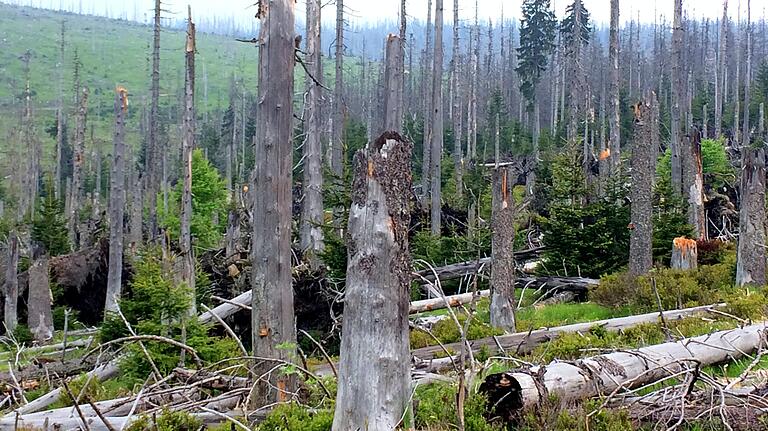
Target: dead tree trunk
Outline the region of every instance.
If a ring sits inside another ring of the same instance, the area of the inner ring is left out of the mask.
[[[387,39],[386,44],[385,94],[384,103],[384,131],[394,131],[398,133],[402,133],[402,125],[403,109],[402,104],[403,94],[402,62],[400,58],[402,40],[398,36],[390,34]]]
[[[490,321],[492,326],[504,329],[507,332],[515,332],[515,264],[513,246],[515,234],[514,229],[514,200],[512,196],[513,175],[511,166],[502,166],[495,169],[493,175],[492,216],[492,254],[490,314]]]
[[[35,340],[40,342],[48,340],[52,338],[54,328],[53,323],[51,303],[51,293],[49,281],[49,266],[47,257],[43,256],[32,264],[28,271],[28,297],[27,304],[28,310],[27,321],[27,325],[33,335]]]
[[[156,197],[159,190],[159,174],[158,170],[160,166],[159,155],[159,120],[160,72],[160,44],[161,22],[161,0],[155,0],[154,5],[153,38],[152,70],[151,75],[150,102],[149,131],[145,158],[144,171],[146,176],[145,187],[146,187],[144,200],[147,205],[149,218],[147,237],[152,242],[158,233]]]
[[[8,233],[7,258],[4,291],[5,298],[4,307],[4,325],[7,334],[12,333],[15,329],[18,323],[17,316],[18,288],[18,277],[17,272],[19,256],[19,246],[17,232],[13,230]]]
[[[295,344],[296,340],[291,269],[291,232],[293,107],[295,38],[294,31],[294,0],[272,0],[267,7],[260,10],[261,21],[259,54],[257,130],[255,152],[256,165],[251,193],[253,206],[251,260],[254,264],[251,281],[252,293],[252,332],[253,350],[256,356],[286,360],[292,360],[296,348],[285,348],[285,344]],[[270,374],[268,378],[255,384],[251,396],[252,404],[260,406],[287,399],[288,394],[293,392],[296,380],[288,375],[268,371],[276,364],[258,361],[253,369],[256,375]]]
[[[616,169],[620,162],[620,132],[619,77],[619,0],[611,0],[610,6],[611,10],[610,15],[609,48],[610,110],[609,120],[610,128],[610,142],[609,149],[613,168]]]
[[[671,91],[672,95],[671,118],[670,146],[671,154],[671,176],[672,188],[677,195],[681,195],[683,182],[682,173],[682,157],[680,145],[681,131],[681,115],[683,94],[682,81],[682,52],[683,34],[684,30],[682,24],[682,0],[675,0],[674,5],[674,17],[672,39],[672,62]]]
[[[688,270],[697,268],[697,241],[683,237],[678,237],[673,240],[673,246],[671,260],[671,269]]]
[[[189,314],[193,316],[196,312],[195,294],[195,263],[191,241],[192,197],[192,155],[195,144],[195,105],[194,101],[195,85],[195,62],[196,34],[195,25],[192,20],[191,9],[189,7],[185,54],[185,86],[184,109],[182,127],[183,188],[181,202],[179,248],[180,248],[181,268],[180,280],[190,290],[191,300]]]
[[[656,168],[656,162],[659,143],[659,110],[655,93],[647,92],[642,103],[635,105],[635,135],[631,166],[632,185],[631,190],[631,221],[629,271],[635,275],[641,275],[646,273],[652,268],[653,262],[652,247],[653,221],[653,185]]]
[[[427,15],[425,48],[424,52],[422,80],[422,93],[424,108],[423,114],[422,165],[421,174],[422,207],[426,209],[429,205],[429,201],[431,166],[432,120],[433,122],[432,106],[433,82],[431,78],[432,74],[432,10],[433,0],[427,0],[428,11]]]
[[[726,82],[726,55],[728,19],[728,0],[723,0],[723,15],[720,22],[719,37],[718,66],[718,73],[715,85],[715,125],[714,137],[719,138],[722,133],[722,119],[723,103],[724,99],[723,95]]]
[[[460,51],[459,34],[460,30],[459,9],[459,0],[454,0],[453,11],[453,41],[452,64],[452,82],[453,86],[452,91],[453,96],[452,115],[452,125],[454,144],[453,154],[454,158],[454,177],[456,196],[461,199],[463,192],[463,161],[462,138],[462,100],[460,96],[460,87],[459,82],[465,81],[464,77],[460,77]]]
[[[125,205],[124,177],[125,173],[125,123],[128,107],[128,91],[122,87],[117,87],[114,107],[115,119],[115,127],[113,141],[112,168],[110,178],[110,203],[109,207],[110,217],[109,264],[105,308],[105,315],[116,310],[122,287],[123,249],[123,224]]]
[[[736,283],[740,286],[749,284],[762,287],[766,282],[766,253],[764,245],[766,237],[765,226],[766,211],[765,206],[765,151],[762,147],[757,149],[742,147],[741,151],[742,155],[741,186],[740,192],[741,200],[739,215],[739,237],[737,251],[737,260]]]
[[[440,236],[441,230],[441,163],[443,144],[443,103],[442,90],[443,68],[443,0],[435,0],[435,44],[432,83],[432,108],[431,159],[431,178],[430,197],[431,231],[432,235]]]
[[[64,136],[65,132],[64,127],[65,118],[64,109],[64,66],[65,44],[65,22],[63,19],[61,23],[58,66],[59,74],[58,78],[59,82],[57,107],[56,146],[56,153],[54,180],[55,195],[57,199],[61,199],[62,163],[62,152],[64,144]]]
[[[308,256],[310,264],[314,267],[319,263],[318,256],[324,247],[322,226],[324,221],[324,211],[322,191],[323,184],[322,159],[322,121],[321,114],[323,73],[321,51],[321,0],[308,0],[306,12],[307,29],[306,55],[308,66],[308,75],[306,81],[308,96],[305,111],[305,140],[303,150],[304,164],[302,189],[304,194],[300,227],[300,245],[303,252]]]
[[[744,114],[742,134],[742,140],[747,147],[751,144],[750,117],[750,96],[752,83],[751,76],[752,50],[751,23],[751,1],[747,0],[747,18],[745,34],[746,40],[746,55],[745,68],[744,91]],[[735,128],[738,128],[738,124],[735,124]]]
[[[83,170],[85,150],[85,139],[88,105],[88,98],[89,94],[87,86],[77,90],[80,92],[78,111],[76,118],[75,135],[73,149],[71,193],[68,217],[68,227],[70,242],[75,249],[79,249],[77,238],[77,223],[79,219],[79,211],[81,206],[83,183]]]
[[[335,83],[333,97],[333,113],[332,126],[331,149],[331,170],[336,177],[341,178],[343,174],[343,138],[344,116],[343,89],[343,66],[344,44],[344,0],[336,0],[336,29],[335,52]]]
[[[718,332],[680,341],[650,346],[634,350],[612,353],[578,360],[574,362],[554,362],[544,366],[536,366],[526,370],[516,370],[488,376],[479,390],[489,395],[489,405],[495,406],[495,413],[509,420],[523,408],[534,408],[549,400],[554,394],[560,402],[566,403],[609,393],[624,388],[628,390],[648,384],[677,373],[686,371],[695,372],[701,367],[740,358],[758,349],[764,339],[764,323],[737,329]]]
[[[408,241],[408,228],[410,221],[409,195],[412,183],[410,168],[412,145],[396,133],[386,132],[371,145],[368,154],[358,151],[354,165],[355,172],[349,221],[349,251],[343,329],[339,368],[339,382],[333,426],[334,431],[365,429],[371,431],[389,431],[397,428],[407,409],[410,391],[410,361],[408,321],[410,281],[410,259]],[[373,390],[360,382],[375,382],[377,389]]]
[[[706,219],[704,203],[704,193],[703,170],[701,147],[701,137],[697,129],[691,128],[688,134],[682,139],[681,152],[684,152],[683,156],[683,179],[684,191],[688,201],[688,222],[694,229],[694,235],[696,239],[702,239],[706,237]]]

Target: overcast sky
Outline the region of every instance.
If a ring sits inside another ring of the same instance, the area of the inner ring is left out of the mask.
[[[113,16],[125,15],[128,19],[142,18],[151,12],[154,0],[0,0],[2,2],[29,5],[57,9],[61,6],[78,9],[82,4],[82,10],[88,13],[93,12],[98,15],[104,15],[108,8]],[[186,9],[187,4],[191,5],[195,16],[216,16],[220,18],[237,17],[238,22],[252,17],[254,0],[164,0],[167,8],[179,14]],[[397,20],[400,0],[344,0],[349,13],[349,21],[353,24],[369,21],[378,21]],[[631,17],[646,22],[653,22],[655,15],[664,15],[669,20],[672,16],[673,0],[620,0],[621,20],[626,22]],[[478,0],[480,16],[483,21],[490,19],[497,20],[501,15],[503,9],[505,17],[519,17],[522,0]],[[691,16],[716,18],[722,14],[722,0],[683,0],[684,10]],[[610,15],[609,0],[583,0],[585,5],[598,23],[607,23]],[[408,15],[413,18],[424,20],[426,16],[427,0],[407,0]],[[459,0],[461,19],[466,19],[474,16],[474,2],[470,0]],[[768,0],[752,0],[754,18],[764,16]],[[742,17],[746,16],[746,0],[731,0],[729,5],[731,18],[735,19],[737,6],[741,3]],[[335,14],[334,0],[324,0],[328,5],[323,9],[324,21],[332,21]],[[562,16],[566,4],[573,0],[552,0],[558,16]],[[444,0],[446,21],[452,17],[453,0]],[[302,16],[304,9],[304,0],[299,0],[297,4],[297,14]]]

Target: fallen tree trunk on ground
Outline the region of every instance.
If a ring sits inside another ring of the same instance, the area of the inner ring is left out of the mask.
[[[570,362],[554,362],[545,366],[538,366],[489,375],[480,387],[480,391],[488,394],[489,404],[497,415],[509,419],[522,409],[538,406],[552,396],[557,396],[561,403],[585,399],[600,395],[614,395],[623,389],[631,389],[655,382],[667,377],[694,372],[694,376],[699,368],[743,357],[757,350],[765,340],[766,322],[758,324],[663,344],[632,350],[601,355]]]
[[[420,270],[416,272],[418,279],[424,278],[430,281],[434,281],[436,273],[441,280],[447,280],[459,278],[469,274],[473,274],[480,269],[484,272],[489,271],[491,262],[491,257],[481,258],[482,259],[457,263],[431,269]],[[514,257],[516,261],[520,261],[530,259],[538,256],[544,250],[544,246],[531,249],[519,251],[514,253]]]
[[[550,328],[534,330],[468,341],[473,351],[485,347],[491,352],[499,352],[499,345],[507,353],[513,355],[528,353],[535,347],[543,343],[553,340],[563,333],[584,332],[595,326],[600,326],[609,331],[618,331],[646,323],[659,323],[659,312],[645,314],[590,322],[580,323]],[[443,346],[430,346],[418,349],[412,351],[412,355],[422,361],[427,361],[445,353],[443,347],[452,352],[458,352],[461,347],[460,343],[450,343]],[[726,304],[718,304],[663,312],[667,322],[705,312],[714,308],[721,307]]]

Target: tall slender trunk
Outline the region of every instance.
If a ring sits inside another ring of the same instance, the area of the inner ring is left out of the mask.
[[[194,316],[196,312],[195,289],[195,260],[192,247],[191,230],[192,206],[192,155],[195,144],[195,105],[194,101],[195,91],[195,62],[196,34],[195,25],[192,20],[190,6],[188,14],[187,32],[185,50],[185,87],[182,132],[183,187],[181,200],[180,229],[179,243],[181,263],[180,281],[185,284],[191,295],[191,301],[189,315]]]
[[[659,117],[658,104],[655,93],[647,92],[642,103],[635,106],[635,136],[633,145],[631,165],[632,184],[630,193],[631,197],[630,251],[629,268],[630,273],[634,275],[642,275],[651,270],[653,263],[652,243],[653,225],[653,186],[659,142]]]
[[[345,297],[343,334],[341,344],[337,396],[332,431],[362,430],[375,431],[395,430],[408,421],[408,405],[411,386],[408,316],[411,277],[408,231],[411,211],[408,198],[412,187],[410,164],[412,145],[393,132],[385,132],[365,152],[361,150],[355,156],[352,201],[349,213],[348,259]],[[360,382],[376,382],[374,391]]]
[[[751,1],[747,0],[747,18],[745,34],[746,40],[746,55],[745,68],[744,91],[744,114],[742,134],[744,145],[751,145],[750,121],[750,110],[751,76],[752,50],[751,23]],[[738,123],[734,126],[738,129]]]
[[[422,173],[421,174],[422,206],[426,209],[429,205],[431,162],[431,150],[433,118],[432,107],[434,93],[432,75],[434,71],[432,69],[433,62],[432,39],[432,10],[433,0],[427,0],[428,10],[426,28],[425,55],[423,61],[424,74],[422,76],[422,90],[424,107],[423,118]]]
[[[718,59],[717,74],[715,85],[715,107],[714,118],[715,124],[714,137],[719,138],[722,133],[723,92],[725,87],[726,79],[725,81],[727,63],[726,62],[726,52],[728,29],[728,0],[723,0],[723,15],[720,22]]]
[[[740,147],[743,143],[740,134],[740,119],[741,99],[740,99],[742,50],[741,32],[740,2],[737,13],[737,23],[735,33],[735,46],[736,52],[735,75],[735,82],[733,94],[734,104],[734,110],[733,133],[734,140]]]
[[[393,131],[399,134],[402,133],[402,95],[403,91],[402,84],[402,68],[400,59],[401,47],[401,40],[399,36],[389,35],[386,42],[384,85],[383,123],[384,131]]]
[[[148,208],[149,219],[147,237],[150,241],[154,241],[158,234],[157,210],[156,205],[156,196],[159,191],[159,175],[160,161],[158,160],[160,152],[159,148],[159,124],[160,68],[160,44],[161,22],[161,0],[155,0],[154,5],[153,36],[152,70],[151,76],[149,130],[144,169],[146,176],[146,183],[145,202]]]
[[[331,170],[337,178],[343,177],[343,149],[344,107],[343,85],[344,45],[344,0],[336,0],[336,30],[335,53],[335,81],[333,97],[333,113],[332,128],[331,151]]]
[[[432,99],[431,166],[432,164],[430,193],[431,201],[430,207],[431,219],[431,231],[433,235],[439,236],[441,231],[441,162],[443,146],[443,99],[442,95],[443,61],[443,0],[435,0],[435,45],[433,69]]]
[[[672,66],[671,87],[672,98],[671,115],[671,140],[670,144],[671,154],[671,174],[672,186],[675,193],[679,195],[682,191],[683,178],[682,177],[682,156],[680,140],[681,138],[681,115],[684,92],[682,86],[683,66],[682,61],[682,52],[683,34],[684,30],[682,24],[682,0],[675,0],[674,7],[674,15],[672,39]]]
[[[324,249],[322,227],[324,220],[324,211],[322,191],[323,183],[322,160],[322,123],[321,114],[323,73],[321,51],[321,0],[308,0],[306,11],[307,34],[306,49],[307,62],[310,76],[306,79],[308,97],[305,110],[305,140],[303,150],[304,163],[303,176],[303,199],[300,228],[300,245],[302,250],[308,254],[309,262],[314,266],[319,263],[318,254]]]
[[[251,281],[252,293],[252,346],[256,356],[286,360],[292,360],[295,354],[295,347],[285,347],[296,343],[291,264],[291,232],[293,107],[295,38],[294,29],[294,0],[271,0],[268,7],[260,7],[259,14],[261,21],[258,63],[258,93],[257,130],[255,152],[256,163],[251,194],[253,207],[251,261],[259,264],[253,265]],[[279,401],[286,401],[295,388],[295,379],[288,374],[269,372],[275,365],[271,362],[257,361],[254,365],[254,374],[269,376],[254,385],[251,400],[253,405],[263,406]]]
[[[736,285],[741,286],[747,285],[762,286],[766,284],[766,252],[764,247],[766,235],[765,219],[766,215],[765,202],[765,150],[761,148],[743,148],[741,152],[742,156],[741,185],[740,195],[741,201],[739,216],[739,232],[737,252]]]
[[[73,149],[71,193],[69,197],[68,229],[70,238],[70,242],[75,249],[79,249],[77,237],[77,224],[82,201],[83,179],[83,169],[85,150],[85,136],[87,124],[87,120],[88,100],[89,92],[87,87],[83,87],[80,93],[78,110],[76,118],[75,133]]]
[[[57,199],[61,198],[62,164],[62,153],[64,142],[64,123],[65,119],[64,110],[64,74],[65,36],[65,21],[62,20],[61,25],[59,53],[58,69],[59,71],[59,82],[57,108],[56,148],[54,180],[55,195]]]
[[[452,124],[454,144],[454,179],[457,198],[461,198],[463,191],[463,165],[462,132],[461,121],[462,117],[461,100],[459,89],[460,78],[459,67],[460,59],[459,55],[460,51],[459,36],[459,0],[454,0],[453,11],[453,37],[452,68],[453,86],[452,93],[453,97],[452,114]]]
[[[114,312],[117,308],[117,303],[120,298],[122,286],[123,252],[123,225],[125,201],[124,179],[125,175],[125,124],[128,108],[128,93],[125,88],[117,87],[114,107],[115,121],[115,127],[113,139],[112,167],[110,178],[110,228],[108,277],[106,293],[105,312]]]
[[[511,333],[515,332],[515,264],[513,252],[513,245],[515,236],[514,221],[515,217],[514,202],[512,195],[514,173],[512,166],[505,166],[499,167],[498,159],[493,174],[492,212],[491,218],[492,232],[492,253],[490,309],[490,322],[493,327],[499,328]]]
[[[613,169],[617,169],[620,163],[620,151],[621,147],[619,91],[620,90],[619,71],[619,0],[611,0],[611,9],[609,43],[609,75],[610,85],[609,89],[610,97],[610,113],[609,118],[610,130],[609,147]]]
[[[18,237],[15,230],[11,230],[8,235],[7,254],[6,268],[4,288],[3,292],[5,297],[4,308],[4,323],[6,334],[12,333],[15,329],[18,323],[17,311],[18,291],[18,275],[17,271],[19,256],[19,250]]]

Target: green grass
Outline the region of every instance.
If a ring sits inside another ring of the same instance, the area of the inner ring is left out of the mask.
[[[523,331],[536,328],[559,326],[576,323],[587,322],[626,316],[631,314],[631,310],[627,309],[622,309],[616,310],[593,303],[587,302],[585,303],[567,303],[555,304],[537,308],[533,308],[529,307],[518,310],[516,317],[518,330]]]

